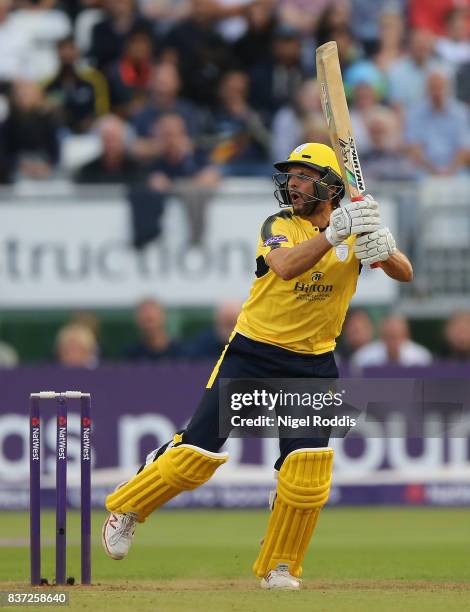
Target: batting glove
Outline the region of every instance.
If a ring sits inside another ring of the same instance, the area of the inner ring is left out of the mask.
[[[360,260],[363,265],[371,265],[377,262],[384,261],[397,252],[396,242],[392,234],[388,228],[381,228],[374,232],[358,237],[353,247],[356,258]]]
[[[331,213],[329,225],[325,232],[325,237],[332,246],[336,246],[353,234],[367,234],[375,231],[379,229],[381,225],[381,221],[377,203],[372,196],[368,195],[362,200],[349,203],[336,209]]]

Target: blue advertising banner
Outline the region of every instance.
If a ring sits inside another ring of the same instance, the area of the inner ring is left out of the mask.
[[[92,396],[92,414],[93,502],[99,507],[107,492],[123,477],[129,477],[151,451],[172,438],[175,431],[184,427],[202,395],[212,364],[167,364],[155,366],[107,366],[92,370],[69,370],[53,366],[0,371],[0,509],[28,507],[29,445],[28,410],[30,393],[52,389],[56,391],[77,390],[90,392]],[[354,436],[331,441],[335,451],[334,488],[330,503],[402,503],[452,505],[470,505],[470,425],[463,422],[457,436],[439,435],[418,440],[408,440],[405,431],[392,436],[384,430],[357,429]],[[230,461],[207,486],[173,500],[173,506],[198,506],[249,507],[266,505],[267,490],[273,487],[272,466],[278,455],[277,439],[232,438],[227,443]],[[53,498],[52,484],[55,467],[55,405],[45,399],[41,404],[42,444],[42,472],[45,499]],[[400,378],[459,379],[459,389],[463,379],[470,380],[470,367],[463,365],[436,365],[426,369],[376,368],[367,373],[376,378]],[[72,399],[69,410],[69,438],[68,451],[70,491],[69,504],[78,505],[79,497],[74,487],[79,469],[79,408]]]

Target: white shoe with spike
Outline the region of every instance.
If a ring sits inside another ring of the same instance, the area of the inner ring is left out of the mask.
[[[279,564],[277,569],[271,570],[261,581],[261,588],[266,589],[273,589],[296,590],[301,589],[301,580],[293,576],[289,573],[288,566],[283,564]]]
[[[134,536],[137,519],[137,514],[130,512],[128,513],[110,513],[103,526],[102,533],[102,543],[106,553],[110,557],[116,560],[122,560],[128,553]],[[119,484],[115,489],[116,491],[128,481]]]
[[[110,557],[116,560],[122,560],[128,553],[134,536],[137,519],[137,514],[129,512],[125,514],[117,513],[110,513],[103,526],[102,535],[102,541],[106,554]]]

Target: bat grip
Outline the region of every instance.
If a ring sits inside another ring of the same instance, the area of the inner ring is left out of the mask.
[[[364,198],[362,195],[358,195],[351,198],[351,202],[355,202],[364,200]],[[370,266],[372,268],[380,268],[380,264],[378,261]]]

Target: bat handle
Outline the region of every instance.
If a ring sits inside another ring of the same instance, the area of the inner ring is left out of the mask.
[[[360,201],[364,200],[364,197],[362,195],[358,195],[351,198],[351,201],[354,202]],[[379,262],[376,262],[369,267],[374,268],[379,268],[381,267]]]

